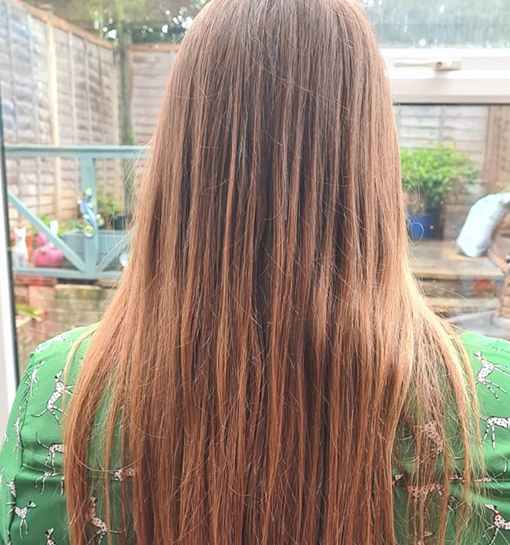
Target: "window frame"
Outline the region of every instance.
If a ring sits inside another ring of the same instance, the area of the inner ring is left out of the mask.
[[[383,48],[381,50],[390,83],[394,103],[417,104],[510,104],[510,49],[464,49],[452,48],[430,49],[395,49]],[[395,63],[422,63],[440,61],[460,61],[460,69],[451,71],[439,71],[427,66],[396,66]]]

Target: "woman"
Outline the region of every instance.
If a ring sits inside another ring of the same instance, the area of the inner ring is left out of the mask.
[[[509,343],[472,334],[458,335],[429,310],[410,273],[397,139],[384,67],[373,36],[360,11],[348,0],[214,0],[200,15],[183,42],[169,80],[141,194],[131,259],[115,297],[100,325],[71,332],[41,346],[33,355],[14,406],[1,459],[0,537],[4,543],[111,543],[219,545],[453,543],[506,543],[510,536],[507,458],[510,454],[507,409],[510,380]]]

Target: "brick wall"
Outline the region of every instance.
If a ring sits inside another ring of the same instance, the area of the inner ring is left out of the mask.
[[[14,291],[16,303],[28,304],[42,310],[42,320],[38,322],[34,320],[24,321],[18,330],[18,344],[20,368],[23,369],[31,352],[37,345],[46,340],[61,333],[76,327],[87,325],[97,322],[114,292],[115,288],[108,288],[97,285],[80,285],[57,283],[55,279],[36,277],[23,277],[17,276],[14,280]]]

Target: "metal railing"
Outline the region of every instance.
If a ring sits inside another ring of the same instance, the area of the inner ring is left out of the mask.
[[[89,280],[112,279],[119,277],[122,271],[108,269],[120,253],[127,250],[129,243],[129,232],[125,232],[115,246],[100,259],[98,226],[93,224],[87,225],[87,231],[83,235],[84,252],[82,257],[58,235],[54,235],[44,222],[36,215],[16,196],[9,189],[8,194],[8,201],[36,230],[42,233],[53,246],[61,251],[65,257],[74,268],[14,267],[14,273],[46,276],[59,278]],[[146,148],[138,146],[98,146],[94,145],[56,146],[17,144],[5,144],[5,153],[7,158],[63,158],[78,159],[80,166],[81,192],[89,196],[92,215],[97,213],[96,159],[135,159],[143,156]]]

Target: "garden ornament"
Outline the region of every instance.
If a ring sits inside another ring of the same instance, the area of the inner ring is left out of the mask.
[[[82,198],[78,202],[82,216],[86,224],[83,230],[84,235],[91,238],[95,233],[99,226],[105,223],[100,214],[96,214],[94,211],[94,206],[92,202],[92,192],[89,187],[84,193]]]
[[[37,242],[38,246],[33,255],[34,263],[37,267],[46,268],[61,268],[63,264],[64,256],[61,250],[54,247],[46,238],[42,233],[38,233]],[[58,221],[54,220],[50,222],[50,231],[54,236],[58,236]]]
[[[26,241],[26,228],[25,227],[17,229],[14,229],[15,239],[15,243],[12,249],[11,258],[12,256],[12,264],[14,268],[24,267],[28,267],[28,249]]]

